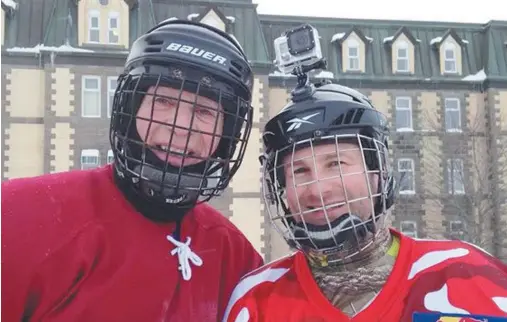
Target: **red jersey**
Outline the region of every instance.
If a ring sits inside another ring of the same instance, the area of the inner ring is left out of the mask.
[[[228,219],[206,204],[199,205],[184,217],[181,226],[181,242],[191,237],[190,248],[202,261],[201,267],[190,262],[191,280],[184,280],[179,269],[178,254],[170,254],[177,247],[167,239],[175,229],[175,223],[157,223],[149,220],[135,210],[113,183],[112,166],[86,171],[75,171],[7,181],[2,183],[2,320],[7,321],[136,321],[169,321],[173,322],[206,321],[217,321],[221,319],[233,288],[246,273],[262,265],[262,259],[245,237]]]
[[[507,266],[473,245],[459,241],[442,241],[413,239],[392,231],[400,240],[399,252],[392,271],[383,289],[368,306],[351,318],[334,307],[320,290],[313,277],[304,255],[300,252],[266,265],[244,277],[233,292],[223,322],[265,322],[269,321],[300,322],[348,321],[361,322],[410,322],[414,312],[438,312],[468,314],[480,314],[496,316],[507,316]]]

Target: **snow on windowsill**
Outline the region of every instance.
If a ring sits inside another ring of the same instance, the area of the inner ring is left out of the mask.
[[[18,5],[15,1],[11,0],[1,0],[2,3],[7,6],[13,9],[14,10],[16,10]]]
[[[39,45],[32,47],[16,47],[8,48],[7,50],[8,52],[25,53],[39,53],[43,51],[62,52],[86,52],[91,53],[95,51],[91,50],[78,48],[73,47],[69,45],[62,45],[58,47],[52,46],[47,46],[40,44]]]
[[[467,81],[484,81],[487,77],[486,73],[485,73],[484,69],[481,69],[480,71],[475,74],[466,76],[467,77],[462,78],[462,80]]]

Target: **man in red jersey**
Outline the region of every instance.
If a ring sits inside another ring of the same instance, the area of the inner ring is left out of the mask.
[[[298,75],[298,87],[292,91],[292,101],[266,124],[263,135],[265,151],[260,158],[263,170],[263,195],[272,222],[288,243],[296,252],[245,275],[231,296],[223,322],[306,321],[411,322],[414,312],[434,312],[507,316],[507,266],[485,252],[465,242],[414,239],[388,228],[388,215],[395,198],[395,181],[389,163],[388,140],[389,130],[385,116],[376,110],[367,97],[350,88],[333,84],[310,84],[302,68],[294,72]]]
[[[237,42],[225,33],[205,25],[187,21],[164,21],[134,42],[114,97],[110,131],[110,140],[114,155],[113,165],[87,171],[74,171],[6,181],[2,185],[2,317],[4,321],[155,321],[187,322],[192,321],[217,321],[221,319],[233,288],[244,274],[262,265],[262,259],[242,233],[217,211],[204,202],[224,190],[240,165],[252,123],[251,95],[253,75],[246,56]]]

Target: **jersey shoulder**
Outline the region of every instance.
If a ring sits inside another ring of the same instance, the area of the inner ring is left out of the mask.
[[[274,285],[283,281],[283,277],[290,273],[294,270],[295,258],[298,254],[297,252],[280,258],[274,261],[267,263],[245,275],[239,282],[234,289],[230,298],[225,314],[224,322],[225,320],[226,322],[229,315],[236,305],[242,305],[242,302],[246,301],[250,298],[256,298],[259,296],[265,296],[270,293]]]
[[[507,274],[507,266],[501,261],[485,250],[478,246],[468,242],[460,240],[445,240],[411,238],[405,236],[402,238],[412,243],[411,248],[411,258],[408,259],[411,265],[409,275],[409,279],[421,272],[426,270],[439,271],[443,274],[448,274],[448,271],[453,271],[457,269],[463,271],[467,268],[472,271],[476,270],[480,267],[488,267],[496,271],[501,271]]]

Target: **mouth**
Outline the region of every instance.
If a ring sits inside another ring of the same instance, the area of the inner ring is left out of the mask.
[[[166,203],[173,204],[175,204],[179,203],[184,200],[185,196],[186,195],[180,195],[179,197],[173,198],[166,198]]]
[[[325,207],[320,206],[322,205],[316,206],[307,206],[305,210],[301,214],[305,221],[314,224],[327,224],[327,220],[332,221],[338,218],[347,213],[347,211],[344,211],[344,203],[338,203],[335,205],[328,205]]]
[[[152,150],[155,155],[161,160],[165,162],[166,161],[172,164],[175,163],[180,164],[183,159],[185,164],[191,164],[196,163],[197,158],[195,152],[189,149],[186,150],[182,148],[171,146],[156,144]]]

